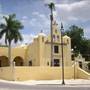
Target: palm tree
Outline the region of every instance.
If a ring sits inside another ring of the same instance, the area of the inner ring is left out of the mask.
[[[48,3],[48,6],[51,12],[50,18],[51,22],[51,65],[53,65],[53,30],[52,26],[53,22],[53,10],[55,9],[55,5],[52,1],[49,5]]]
[[[23,39],[21,35],[19,30],[23,28],[23,26],[19,21],[15,19],[16,17],[16,15],[14,14],[10,14],[12,15],[8,15],[8,17],[4,16],[3,17],[5,21],[5,23],[1,23],[0,26],[0,40],[5,34],[5,44],[8,45],[8,56],[10,64],[10,66],[12,66],[11,53],[11,44],[13,40],[15,44],[16,43],[20,40],[21,42]]]

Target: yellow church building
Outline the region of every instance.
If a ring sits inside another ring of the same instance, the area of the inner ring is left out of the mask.
[[[8,48],[6,47],[0,47],[0,77],[1,79],[14,80],[31,80],[38,79],[36,80],[45,79],[61,79],[62,75],[61,73],[62,61],[61,44],[61,32],[59,30],[58,25],[55,20],[54,22],[53,20],[53,61],[51,61],[51,37],[49,34],[48,36],[41,32],[34,38],[32,43],[21,46],[16,47],[12,48],[11,52],[11,59],[14,63],[13,67],[10,67],[9,63],[8,54]],[[72,64],[71,55],[71,38],[66,35],[64,36],[63,37],[63,44],[64,42],[63,49],[64,62],[65,70],[65,78],[67,79],[73,79],[75,74],[75,78],[79,78],[90,79],[90,74],[89,74],[81,69],[76,65],[76,67],[75,68]]]
[[[61,34],[58,28],[56,21],[54,21],[53,24],[53,60],[51,63],[51,46],[50,41],[51,43],[50,35],[46,36],[43,32],[40,32],[39,35],[38,35],[34,38],[33,42],[27,45],[15,47],[16,48],[12,48],[12,53],[11,58],[12,58],[11,60],[15,61],[15,65],[18,66],[51,66],[51,64],[54,66],[61,66],[62,57],[61,56],[62,52],[61,54]],[[64,46],[64,60],[65,66],[71,66],[71,41],[70,36],[69,38],[66,34],[63,38]],[[0,67],[3,66],[9,66],[8,53],[7,47],[0,47]]]

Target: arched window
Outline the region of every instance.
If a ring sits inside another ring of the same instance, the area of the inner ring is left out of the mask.
[[[5,67],[10,65],[8,57],[4,56],[0,56],[0,67]]]
[[[53,35],[53,39],[55,42],[55,35]]]
[[[15,64],[17,66],[23,66],[23,58],[19,56],[18,56],[14,58]]]

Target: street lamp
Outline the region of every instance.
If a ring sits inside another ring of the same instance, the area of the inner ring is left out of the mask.
[[[75,64],[76,66],[75,54],[76,54],[75,51],[76,50],[76,46],[74,46],[74,54],[73,52],[74,58],[74,80],[76,77],[76,73],[75,75],[76,70],[75,67],[76,69]]]
[[[74,80],[75,78],[75,56],[74,49],[72,49],[72,60],[74,60]]]
[[[62,58],[62,85],[65,85],[64,76],[64,63],[63,50],[63,32],[64,30],[62,22],[61,24],[61,30],[60,28],[61,34],[61,46]]]
[[[76,47],[75,45],[73,50],[72,48],[72,52],[73,56],[72,58],[74,61],[74,79],[76,79],[76,72],[75,74],[76,70],[76,65],[75,67],[76,63],[75,56],[76,52],[75,54]]]

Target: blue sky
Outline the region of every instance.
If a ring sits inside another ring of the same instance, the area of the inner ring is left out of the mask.
[[[21,33],[23,34],[24,41],[21,43],[30,43],[35,35],[39,33],[42,29],[44,33],[47,34],[50,32],[50,25],[49,14],[50,16],[49,12],[50,12],[47,6],[45,5],[51,1],[53,1],[54,2],[56,6],[56,10],[54,11],[54,15],[55,19],[58,23],[58,24],[60,28],[60,23],[63,22],[65,30],[67,30],[70,25],[74,24],[79,26],[83,28],[84,28],[85,36],[86,37],[90,39],[90,29],[89,31],[90,25],[90,0],[0,0],[0,20],[1,20],[0,22],[4,22],[2,18],[3,15],[6,15],[14,13],[17,15],[17,19],[19,19],[22,23],[24,26],[24,28]],[[0,39],[0,43],[4,43],[4,39],[2,39],[1,41]]]

